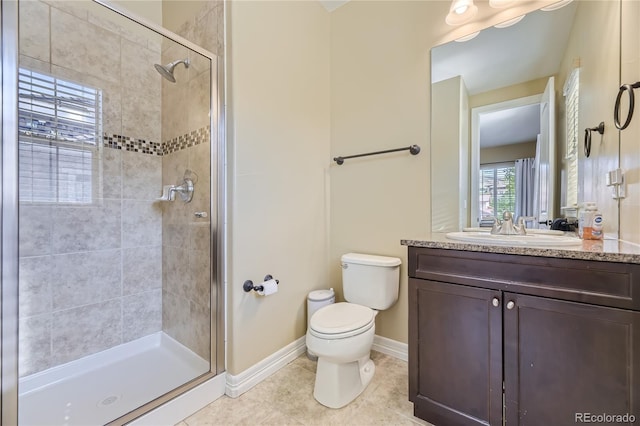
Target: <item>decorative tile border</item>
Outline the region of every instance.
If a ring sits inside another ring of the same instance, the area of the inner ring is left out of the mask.
[[[162,143],[149,141],[140,139],[136,139],[126,136],[105,133],[103,136],[103,145],[107,148],[117,149],[154,155],[163,155]]]
[[[205,127],[195,130],[187,134],[182,135],[162,143],[143,140],[115,134],[103,134],[103,147],[160,156],[176,152],[209,141],[210,129],[209,125]]]
[[[210,130],[210,126],[206,126],[184,135],[179,136],[170,140],[163,142],[163,155],[165,155],[179,151],[209,141]]]

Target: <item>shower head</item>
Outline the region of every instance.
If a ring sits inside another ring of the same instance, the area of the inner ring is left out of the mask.
[[[182,63],[185,65],[185,69],[189,67],[190,63],[189,59],[184,59],[182,60],[177,60],[166,65],[154,64],[155,69],[160,73],[162,77],[163,77],[169,81],[175,83],[176,81],[174,75],[173,76],[174,69],[178,64]]]

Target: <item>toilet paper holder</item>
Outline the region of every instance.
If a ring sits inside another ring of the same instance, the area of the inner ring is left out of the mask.
[[[260,291],[264,291],[264,287],[265,286],[261,285],[254,286],[253,281],[249,280],[246,280],[243,285],[243,290],[246,292],[250,292],[251,290]],[[264,278],[263,282],[265,282],[273,279],[272,275],[268,274]],[[279,280],[275,280],[277,284],[279,284]]]

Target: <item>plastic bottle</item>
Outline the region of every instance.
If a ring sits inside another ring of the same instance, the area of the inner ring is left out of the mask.
[[[584,202],[579,215],[579,237],[586,240],[598,240],[603,238],[603,218],[601,213],[597,210],[597,206],[595,202]]]

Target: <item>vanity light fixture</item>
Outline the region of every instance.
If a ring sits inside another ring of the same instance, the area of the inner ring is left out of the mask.
[[[464,36],[454,40],[456,42],[465,42],[470,40],[474,38],[481,33],[478,31],[465,36]]]
[[[526,15],[522,15],[515,18],[508,20],[496,25],[493,26],[496,28],[506,28],[516,24],[522,20]]]
[[[567,5],[573,1],[574,0],[562,0],[540,9],[543,11],[553,11],[561,8]]]
[[[450,10],[446,17],[445,22],[449,25],[454,26],[461,25],[468,22],[475,17],[478,11],[478,7],[474,5],[473,0],[453,0],[451,5]]]
[[[498,8],[498,9],[507,7],[511,5],[513,3],[515,3],[515,0],[489,0],[489,5],[493,8]]]

